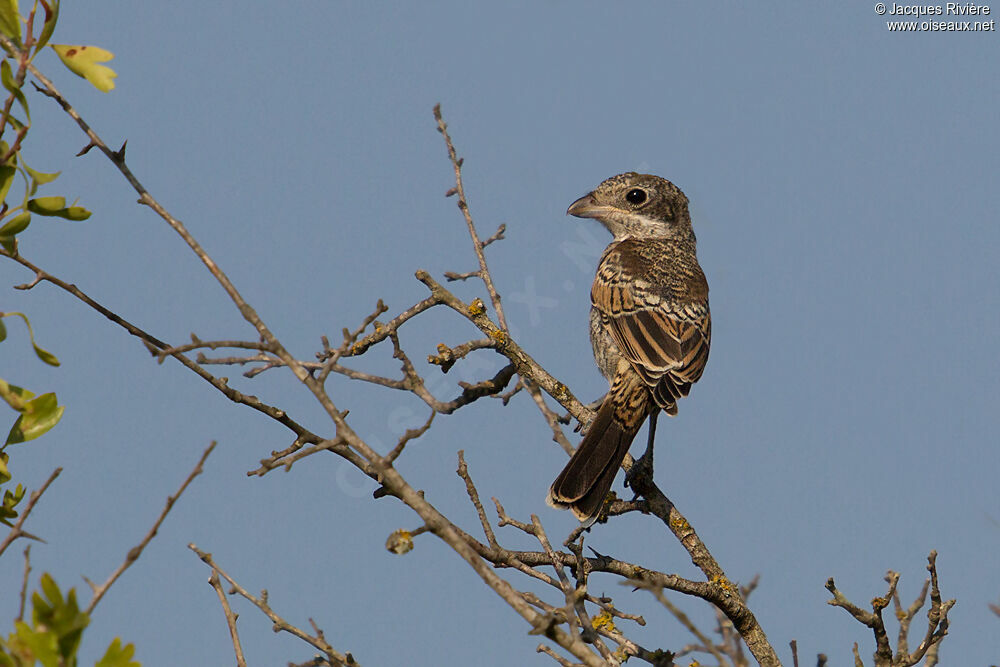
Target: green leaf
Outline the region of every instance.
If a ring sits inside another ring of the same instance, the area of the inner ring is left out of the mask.
[[[45,21],[41,32],[35,46],[36,50],[36,54],[47,44],[55,28],[59,12],[59,0],[49,0],[47,5],[43,5],[46,13]]]
[[[48,173],[36,171],[26,164],[22,163],[22,165],[32,179],[32,188],[30,194],[34,194],[35,191],[38,185],[43,185],[54,181],[62,172]]]
[[[3,497],[2,506],[0,506],[0,523],[11,526],[10,520],[17,518],[18,514],[16,507],[24,497],[26,489],[19,483],[14,491],[6,490]],[[7,478],[9,481],[10,476],[8,471]]]
[[[17,131],[18,131],[26,125],[12,114],[8,114],[7,119],[8,123]]]
[[[32,392],[19,386],[9,384],[0,378],[0,397],[14,409],[18,411],[22,411],[26,403],[36,395]]]
[[[21,89],[17,84],[13,75],[11,66],[8,60],[4,59],[0,64],[0,80],[3,86],[12,94],[22,107],[30,123],[30,114],[27,101]]]
[[[64,218],[68,220],[79,221],[86,220],[91,216],[91,212],[83,207],[77,206],[66,207],[66,202],[65,197],[57,196],[47,196],[27,200],[27,210],[43,216]]]
[[[8,165],[0,166],[0,202],[5,201],[8,193],[13,183],[16,172],[16,167]],[[0,144],[0,151],[6,151],[5,144]]]
[[[15,622],[17,640],[30,656],[39,661],[43,667],[58,667],[60,663],[58,649],[58,635],[47,628],[37,631],[22,621]],[[33,661],[19,664],[34,665]]]
[[[59,655],[66,663],[75,664],[75,655],[83,631],[89,623],[89,617],[79,610],[74,589],[70,589],[64,598],[50,574],[46,573],[41,576],[41,587],[44,597],[37,592],[32,594],[32,620],[36,628],[44,627],[56,635]]]
[[[14,40],[19,46],[21,37],[21,19],[17,0],[0,0],[0,32]]]
[[[109,646],[103,658],[96,663],[94,667],[141,667],[140,663],[131,660],[135,651],[135,647],[130,643],[122,647],[120,638],[115,638]]]
[[[7,336],[6,327],[3,323],[2,318],[0,318],[0,342],[3,342]]]
[[[33,343],[33,348],[37,357],[45,363],[51,366],[59,366],[60,363],[57,357],[48,351]]]
[[[62,594],[53,578],[47,573],[43,573],[40,582],[41,589],[49,604],[45,609],[50,609],[56,607],[61,607],[64,603]],[[37,618],[38,612],[38,604],[33,599],[33,604],[35,604],[35,621],[40,620]]]
[[[57,196],[49,196],[30,199],[28,202],[28,210],[43,216],[53,216],[60,210],[66,208],[66,201],[65,197]]]
[[[12,478],[8,468],[9,457],[5,452],[0,452],[0,485],[4,484]]]
[[[7,312],[5,316],[18,316],[22,318],[26,325],[32,345],[37,356],[44,362],[53,366],[58,366],[61,364],[56,357],[36,344],[34,340],[33,330],[28,319],[23,313],[17,312]]]
[[[57,214],[57,217],[61,217],[73,221],[82,221],[88,219],[92,214],[90,211],[83,207],[79,206],[70,206]]]
[[[51,392],[39,396],[27,402],[20,417],[16,420],[8,435],[6,444],[15,444],[32,440],[44,434],[57,424],[64,412],[65,408],[59,405],[55,394]]]
[[[3,166],[17,166],[18,161],[17,158],[17,152],[11,154],[10,158],[8,160]],[[6,155],[10,147],[6,141],[0,141],[0,153]],[[1,3],[4,0],[0,0]]]
[[[9,254],[13,255],[17,255],[17,242],[16,238],[12,237],[8,237],[0,236],[0,247],[3,247]]]
[[[51,46],[56,52],[63,64],[77,75],[86,79],[99,90],[107,93],[115,87],[113,79],[117,77],[117,73],[105,66],[96,63],[110,61],[115,56],[110,52],[95,46],[64,45],[52,44]]]
[[[30,213],[24,211],[10,219],[7,223],[0,227],[0,236],[14,236],[27,228],[30,223]]]

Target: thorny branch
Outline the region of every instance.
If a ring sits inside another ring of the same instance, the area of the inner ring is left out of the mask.
[[[242,316],[255,330],[268,355],[274,355],[311,392],[333,423],[336,434],[328,438],[321,438],[288,418],[284,412],[255,400],[251,401],[229,386],[225,378],[216,378],[179,351],[172,351],[171,356],[208,381],[231,400],[248,405],[288,426],[296,436],[292,447],[324,444],[380,484],[384,494],[396,497],[413,509],[423,520],[429,531],[445,542],[469,564],[484,581],[536,630],[588,665],[604,664],[582,641],[549,622],[525,601],[522,594],[493,572],[492,568],[469,546],[456,526],[439,512],[394,469],[392,461],[376,452],[346,422],[346,413],[338,408],[317,377],[287,350],[213,259],[207,254],[187,228],[157,201],[126,165],[124,150],[113,151],[82,118],[67,100],[41,72],[29,64],[28,69],[42,85],[36,88],[56,101],[87,135],[89,142],[81,154],[94,147],[99,148],[139,194],[139,202],[155,211],[185,242],[224,290]],[[37,281],[48,280],[94,307],[96,303],[74,287],[34,268]],[[145,342],[160,350],[170,348],[161,341],[146,334]],[[0,40],[11,53],[19,54],[18,46],[0,35]],[[475,237],[477,256],[481,257],[482,246],[468,217],[470,232]],[[503,318],[498,296],[496,302],[498,317]],[[119,318],[118,325],[126,326],[125,318]],[[131,327],[130,331],[135,336],[139,328]],[[518,361],[523,368],[527,362],[523,358]],[[5,253],[10,259],[20,258]]]
[[[437,413],[448,414],[483,397],[499,395],[517,374],[516,387],[503,397],[504,403],[525,387],[553,432],[553,439],[568,452],[573,450],[561,427],[568,421],[548,407],[543,391],[580,423],[588,425],[594,414],[511,338],[501,302],[486,261],[484,248],[504,237],[505,224],[484,241],[480,239],[470,211],[462,177],[463,160],[457,154],[438,105],[433,111],[438,131],[443,135],[456,183],[446,194],[457,196],[479,266],[476,272],[445,274],[450,280],[481,278],[497,318],[492,322],[481,299],[463,302],[422,269],[415,274],[431,294],[383,324],[377,318],[389,310],[381,300],[356,330],[343,329],[343,343],[334,350],[324,336],[316,362],[303,361],[289,352],[182,222],[174,217],[151,195],[126,164],[124,147],[112,151],[49,80],[36,69],[14,43],[0,35],[0,44],[42,83],[35,88],[57,102],[89,138],[81,154],[98,147],[139,194],[139,203],[149,207],[185,241],[257,334],[258,341],[225,340],[205,342],[192,335],[192,343],[173,347],[125,320],[72,285],[40,269],[19,254],[0,253],[34,272],[34,281],[20,287],[27,290],[44,281],[63,289],[142,340],[158,359],[174,358],[234,402],[245,405],[285,425],[295,437],[290,446],[272,452],[251,475],[262,475],[322,451],[334,452],[379,484],[379,495],[396,497],[410,507],[424,523],[412,536],[428,531],[446,543],[477,572],[481,579],[530,624],[532,634],[541,634],[586,665],[618,664],[631,655],[663,667],[674,663],[670,651],[648,651],[623,636],[606,618],[623,618],[643,624],[643,618],[616,610],[609,598],[596,598],[587,592],[586,579],[593,571],[613,574],[661,599],[664,588],[701,598],[718,608],[722,635],[734,628],[761,665],[781,665],[745,601],[747,591],[732,585],[687,520],[648,477],[635,479],[632,486],[642,500],[612,502],[608,515],[637,511],[656,515],[679,540],[707,581],[698,582],[600,555],[583,557],[582,531],[574,531],[566,545],[570,552],[553,550],[537,516],[529,524],[509,518],[496,500],[500,526],[514,526],[538,539],[542,551],[510,551],[499,545],[462,458],[458,467],[487,539],[484,545],[436,510],[393,466],[408,444],[429,430]],[[417,315],[443,304],[486,335],[452,347],[442,344],[427,360],[445,372],[475,350],[492,350],[509,361],[495,376],[475,383],[460,383],[463,392],[449,402],[434,398],[400,341],[399,329]],[[432,409],[425,424],[404,434],[390,452],[379,454],[347,423],[348,412],[337,407],[325,387],[330,373],[412,393]],[[285,411],[230,387],[227,378],[214,376],[203,367],[210,364],[250,365],[249,378],[272,368],[288,368],[322,406],[333,424],[333,433],[322,437],[288,416]],[[322,651],[330,665],[355,664],[352,655],[335,652],[315,625],[312,635],[286,623],[269,608],[266,592],[257,598],[244,590],[213,562],[210,555],[189,545],[213,569],[212,584],[220,595],[240,664],[243,660],[232,612],[222,592],[219,576],[272,619],[276,629],[292,633]],[[933,552],[930,561],[932,602],[927,634],[917,649],[908,655],[902,633],[897,646],[907,660],[932,656],[947,630],[947,613],[954,601],[941,603]],[[401,362],[401,379],[373,375],[343,365],[342,360],[362,355],[385,340],[391,341],[393,357]],[[562,592],[565,606],[554,606],[516,588],[495,573],[493,568],[513,568]],[[843,600],[829,581],[834,600],[875,631],[880,657],[888,640],[880,613],[896,593],[893,579],[885,604],[872,615]],[[208,359],[202,349],[247,349],[254,354]],[[562,664],[573,664],[545,645],[538,648]],[[713,657],[718,655],[703,634],[694,634]],[[619,646],[613,653],[599,637],[608,638]],[[587,603],[602,611],[592,620]],[[575,585],[565,573],[566,566],[574,573]],[[554,577],[537,568],[553,567]],[[156,534],[154,528],[138,549]],[[195,361],[186,354],[199,350]],[[915,664],[904,661],[883,664]]]

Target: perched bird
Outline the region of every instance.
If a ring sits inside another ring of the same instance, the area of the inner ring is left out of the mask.
[[[581,521],[592,521],[600,510],[633,439],[648,415],[651,421],[647,454],[650,464],[656,419],[660,408],[672,416],[677,414],[676,400],[688,394],[692,384],[701,377],[708,357],[711,331],[707,281],[696,259],[696,243],[685,194],[675,185],[659,176],[629,172],[610,178],[570,206],[566,214],[599,220],[615,237],[601,257],[591,291],[590,335],[596,364],[611,386],[576,452],[552,485],[547,500],[552,507],[570,508]]]

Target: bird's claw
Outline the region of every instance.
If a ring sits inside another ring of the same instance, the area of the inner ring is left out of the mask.
[[[637,486],[641,487],[644,480],[653,480],[653,465],[652,458],[648,450],[639,459],[635,461],[625,476],[625,486],[636,491]]]

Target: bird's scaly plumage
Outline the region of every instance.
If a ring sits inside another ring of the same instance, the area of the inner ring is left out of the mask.
[[[602,255],[591,291],[591,339],[598,367],[610,383],[610,389],[580,446],[551,487],[547,501],[556,507],[570,507],[580,520],[592,520],[600,510],[628,448],[647,416],[661,409],[671,415],[677,414],[676,400],[687,395],[692,384],[700,378],[707,362],[711,333],[707,282],[696,258],[696,244],[685,195],[673,184],[657,176],[629,172],[606,180],[591,193],[571,204],[568,214],[598,219],[615,237]]]

